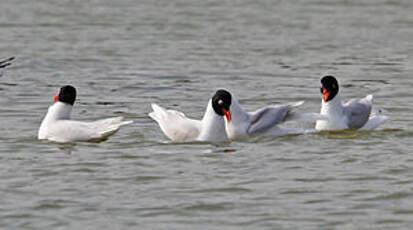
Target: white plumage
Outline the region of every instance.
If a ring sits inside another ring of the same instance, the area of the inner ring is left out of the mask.
[[[88,122],[71,120],[71,113],[76,96],[76,90],[71,86],[66,86],[61,88],[60,93],[55,98],[55,103],[49,107],[48,111],[41,124],[38,133],[38,139],[46,139],[51,141],[60,142],[90,141],[97,142],[105,140],[110,136],[117,132],[121,126],[132,123],[132,121],[122,121],[124,117],[116,117]]]
[[[383,115],[372,114],[373,100],[373,95],[368,95],[364,98],[358,99],[353,99],[344,104],[342,102],[339,90],[338,89],[338,82],[333,76],[327,76],[322,79],[323,85],[321,89],[324,96],[322,102],[320,114],[328,117],[328,120],[320,120],[316,122],[315,130],[339,130],[348,129],[371,130],[375,129],[380,125],[384,123],[388,118],[387,116]]]
[[[165,109],[156,104],[151,104],[153,112],[149,113],[149,116],[158,123],[161,129],[166,136],[173,141],[178,142],[203,141],[208,142],[224,142],[229,141],[225,132],[225,125],[223,117],[215,113],[212,107],[211,100],[208,103],[205,113],[202,120],[197,120],[186,117],[183,113],[178,111]]]

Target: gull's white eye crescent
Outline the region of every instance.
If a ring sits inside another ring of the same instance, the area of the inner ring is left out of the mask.
[[[224,103],[221,99],[219,100],[218,101],[218,105],[222,106]]]

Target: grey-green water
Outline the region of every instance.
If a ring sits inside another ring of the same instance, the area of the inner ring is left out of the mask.
[[[14,63],[5,70],[0,80],[0,228],[5,229],[411,229],[413,225],[413,157],[412,153],[413,59],[413,2],[406,0],[266,1],[154,0],[88,0],[38,1],[2,0],[0,6],[0,57],[16,56]],[[324,74],[334,74],[340,79],[343,99],[375,94],[375,106],[385,109],[391,119],[377,130],[370,132],[337,132],[275,138],[266,138],[220,146],[194,143],[178,144],[169,143],[155,122],[147,118],[151,102],[182,111],[191,117],[200,118],[209,97],[219,88],[229,88],[239,99],[242,105],[250,110],[269,104],[305,100],[302,111],[318,112],[320,108],[319,79]],[[119,115],[135,121],[133,125],[125,127],[106,142],[62,145],[36,140],[37,129],[58,88],[64,84],[74,84],[79,92],[73,115],[74,119],[87,120]]]

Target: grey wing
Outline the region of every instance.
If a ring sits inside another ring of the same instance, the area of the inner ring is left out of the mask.
[[[353,99],[344,105],[344,111],[348,119],[348,126],[349,128],[358,129],[364,126],[369,119],[372,108],[371,102],[370,102],[363,99],[356,100],[358,99]]]
[[[251,135],[264,132],[272,128],[278,124],[283,122],[285,119],[288,113],[291,108],[291,105],[282,105],[280,106],[271,106],[265,107],[254,112],[250,114],[251,116],[251,123],[247,131]]]

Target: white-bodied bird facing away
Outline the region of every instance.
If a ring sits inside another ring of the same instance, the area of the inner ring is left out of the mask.
[[[368,94],[365,98],[359,99],[353,99],[344,104],[342,102],[339,91],[339,84],[335,77],[330,75],[328,76],[324,76],[321,80],[321,86],[320,90],[322,95],[321,114],[327,116],[329,120],[320,120],[316,122],[315,130],[339,130],[350,129],[369,130],[373,130],[386,121],[388,117],[384,115],[372,115],[372,104],[373,96]]]
[[[267,106],[252,112],[248,112],[244,111],[234,96],[226,90],[221,89],[217,91],[216,96],[219,100],[223,101],[222,112],[225,116],[226,130],[228,137],[232,140],[243,139],[256,136],[276,136],[292,134],[302,134],[312,132],[310,130],[291,128],[282,128],[277,125],[279,125],[286,121],[293,120],[310,120],[314,121],[318,119],[323,119],[323,116],[313,113],[303,113],[301,114],[291,111],[295,108],[303,104],[304,102],[291,103],[283,105],[277,105]]]
[[[202,120],[197,120],[186,117],[182,112],[172,110],[168,110],[156,104],[151,104],[153,112],[149,113],[149,116],[158,123],[164,134],[170,139],[175,142],[188,142],[197,141],[218,143],[223,142],[228,142],[229,140],[225,131],[224,110],[223,106],[224,102],[215,95],[209,100]]]
[[[41,124],[38,133],[38,139],[45,139],[57,142],[68,142],[85,141],[98,142],[106,140],[110,136],[117,132],[121,126],[132,123],[132,121],[122,121],[124,117],[115,117],[88,122],[71,120],[71,113],[76,97],[76,90],[73,86],[67,85],[62,87],[57,95],[55,96],[53,105],[49,107],[48,111]]]

